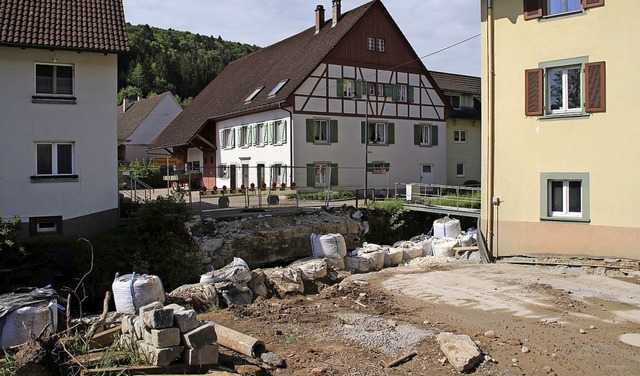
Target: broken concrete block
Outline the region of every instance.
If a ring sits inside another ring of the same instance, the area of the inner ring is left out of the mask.
[[[459,372],[465,372],[472,369],[480,360],[481,356],[481,352],[477,346],[468,335],[458,335],[448,332],[441,332],[436,338],[441,350],[445,355],[450,364]]]
[[[151,365],[160,366],[166,366],[179,359],[184,350],[184,346],[179,346],[164,348],[157,348],[149,344],[143,343],[139,343],[139,349],[143,354],[147,356],[147,359]]]
[[[163,308],[172,309],[173,309],[174,313],[179,312],[187,309],[178,304],[170,304],[168,305],[167,305]]]
[[[139,340],[143,338],[143,330],[144,332],[142,319],[138,316],[134,316],[132,319],[133,329],[134,339]]]
[[[216,344],[211,344],[198,349],[186,348],[182,355],[182,362],[188,365],[194,365],[198,366],[203,365],[213,365],[218,364],[219,346]]]
[[[176,346],[180,345],[181,340],[180,333],[180,329],[173,327],[172,328],[158,329],[152,329],[148,332],[149,334],[149,340],[146,340],[147,343],[152,345],[157,348],[163,348]]]
[[[144,325],[146,328],[157,329],[161,329],[168,328],[173,326],[173,310],[164,308],[162,309],[157,309],[144,312],[142,316]]]
[[[133,322],[133,318],[136,316],[130,315],[126,315],[121,318],[121,329],[123,334],[129,334],[134,332]]]
[[[174,321],[175,325],[179,328],[180,333],[185,333],[191,331],[199,326],[199,322],[197,319],[196,314],[194,310],[182,310],[184,311],[174,312]]]
[[[196,328],[189,332],[183,334],[182,337],[183,341],[183,345],[189,348],[198,349],[206,346],[211,344],[217,340],[216,332],[212,323],[207,323]]]

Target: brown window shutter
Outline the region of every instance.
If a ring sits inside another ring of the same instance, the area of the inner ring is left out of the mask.
[[[590,113],[597,112],[606,112],[606,95],[605,62],[585,63],[585,91],[586,95],[585,106],[585,111]]]
[[[524,10],[523,14],[525,20],[537,19],[543,16],[542,0],[523,0],[523,6]]]
[[[525,116],[541,116],[543,113],[543,69],[539,68],[535,69],[525,70]]]
[[[582,5],[584,9],[594,8],[595,7],[604,6],[604,0],[582,0]]]

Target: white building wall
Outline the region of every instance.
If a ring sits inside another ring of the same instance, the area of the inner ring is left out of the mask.
[[[143,122],[136,129],[131,135],[128,143],[142,145],[150,145],[166,127],[170,124],[173,119],[179,115],[182,110],[182,108],[171,95],[167,95],[163,99],[151,112]]]
[[[283,109],[278,109],[257,114],[242,116],[217,123],[216,130],[219,136],[221,130],[232,129],[236,134],[236,146],[225,148],[220,148],[220,140],[218,140],[217,163],[229,167],[236,166],[236,187],[240,187],[242,183],[242,175],[241,168],[244,163],[249,166],[248,184],[254,183],[258,187],[257,165],[265,165],[265,179],[268,183],[271,179],[269,167],[275,164],[285,165],[289,167],[292,165],[291,154],[292,140],[289,113]],[[239,147],[237,143],[239,138],[238,129],[243,126],[250,127],[262,123],[267,125],[276,121],[286,122],[286,137],[285,142],[277,144],[254,145],[246,147]],[[216,184],[220,188],[224,185],[231,187],[231,175],[226,178],[217,177]],[[289,181],[287,172],[287,178],[285,182],[288,186]]]
[[[118,208],[117,173],[117,122],[113,104],[117,91],[117,56],[100,53],[54,52],[46,50],[0,47],[0,139],[0,204],[0,215],[4,218],[20,216],[24,223],[31,216],[61,216],[66,220]],[[75,68],[74,79],[76,104],[55,104],[31,103],[35,91],[35,62],[51,62],[54,56],[59,63],[73,64]],[[30,177],[36,174],[36,156],[35,145],[36,141],[53,142],[75,142],[74,166],[78,181],[54,182],[33,182]]]

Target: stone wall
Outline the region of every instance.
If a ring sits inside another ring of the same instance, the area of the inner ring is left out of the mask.
[[[235,256],[246,261],[251,269],[286,264],[295,260],[311,256],[310,234],[340,233],[344,236],[348,249],[353,249],[362,245],[362,237],[366,226],[360,219],[363,213],[354,208],[339,208],[335,209],[280,214],[258,214],[252,217],[219,219],[207,218],[197,225],[191,224],[191,231],[201,250],[206,271],[212,266],[217,269],[231,262]]]

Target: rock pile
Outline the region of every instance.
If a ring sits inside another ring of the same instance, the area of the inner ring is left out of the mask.
[[[200,366],[217,364],[219,351],[215,329],[213,323],[200,323],[196,317],[196,312],[175,304],[165,306],[159,302],[155,302],[140,308],[138,315],[127,315],[122,318],[122,332],[121,341],[124,346],[136,348],[145,356],[150,364],[158,366],[166,366],[179,360],[187,365]]]

